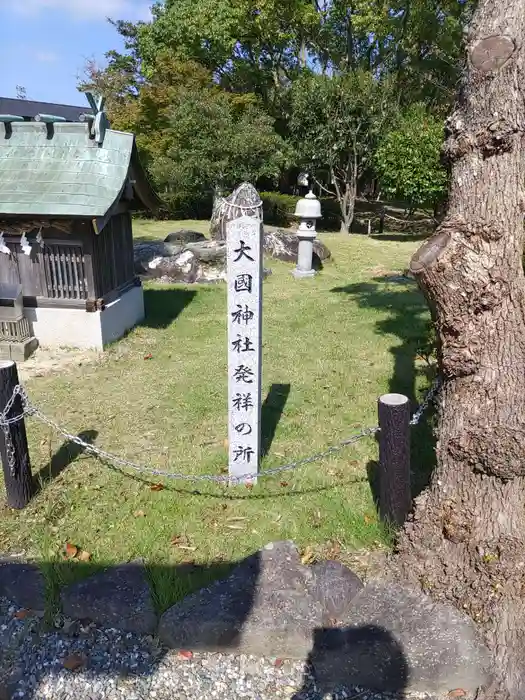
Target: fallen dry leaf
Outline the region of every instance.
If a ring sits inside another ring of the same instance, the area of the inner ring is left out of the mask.
[[[178,657],[182,659],[189,660],[193,658],[193,652],[186,650],[182,650],[178,652]]]
[[[74,653],[67,656],[63,661],[63,665],[66,669],[74,672],[80,669],[85,663],[84,657],[79,654]]]
[[[193,552],[196,551],[197,547],[189,545],[189,542],[187,536],[175,534],[171,539],[171,544],[179,549]]]
[[[138,510],[133,513],[134,517],[137,518],[145,517],[146,513],[142,510]]]
[[[78,556],[78,560],[84,562],[89,562],[91,559],[91,553],[87,551],[83,550],[82,550]]]
[[[253,489],[253,483],[246,483],[245,486],[245,488],[250,490]]]
[[[365,524],[369,525],[373,520],[370,516],[366,515],[365,514],[364,519]]]
[[[450,698],[454,698],[463,697],[467,695],[466,691],[463,689],[459,688],[457,689],[451,690],[448,694],[449,699]]]
[[[65,554],[66,558],[71,559],[77,556],[79,549],[77,546],[68,542],[65,546]]]
[[[28,609],[21,609],[14,613],[13,617],[16,619],[23,620],[32,615],[32,611]]]
[[[282,667],[283,663],[284,663],[283,659],[277,658],[274,662],[274,667],[278,668]]]
[[[301,561],[303,565],[307,565],[312,563],[313,562],[315,558],[315,554],[312,548],[308,546],[304,551],[301,557]]]
[[[158,492],[164,490],[164,485],[160,483],[156,484],[155,484],[150,487],[150,490],[154,492]]]

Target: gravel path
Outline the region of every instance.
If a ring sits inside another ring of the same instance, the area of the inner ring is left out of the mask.
[[[6,599],[0,599],[0,700],[201,700],[215,699],[223,700],[341,700],[346,697],[362,700],[396,700],[394,696],[353,689],[342,689],[335,694],[323,695],[317,689],[314,680],[301,662],[216,654],[168,652],[158,646],[152,637],[142,637],[113,630],[100,630],[91,625],[83,626],[77,622],[61,620],[56,631],[44,631],[42,621],[33,617],[19,618],[20,610]]]

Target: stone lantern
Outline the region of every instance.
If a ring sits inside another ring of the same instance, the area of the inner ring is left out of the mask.
[[[313,243],[316,236],[316,220],[322,217],[320,202],[311,190],[305,197],[297,202],[296,208],[294,216],[300,219],[300,223],[297,232],[297,236],[299,241],[298,248],[298,258],[297,265],[292,274],[297,278],[313,277],[316,273],[312,266],[313,254]]]

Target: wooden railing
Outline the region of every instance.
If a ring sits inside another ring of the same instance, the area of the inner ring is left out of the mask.
[[[88,295],[84,257],[82,245],[71,245],[46,243],[41,255],[41,260],[43,264],[48,297],[58,299],[87,299]]]

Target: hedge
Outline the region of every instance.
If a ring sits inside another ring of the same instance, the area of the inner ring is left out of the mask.
[[[297,202],[301,198],[293,195],[270,192],[261,192],[260,194],[263,204],[264,222],[271,225],[282,227],[287,227],[297,225],[297,219],[293,216]],[[318,230],[339,230],[340,226],[340,210],[338,202],[331,198],[321,197],[322,217],[318,224]]]

